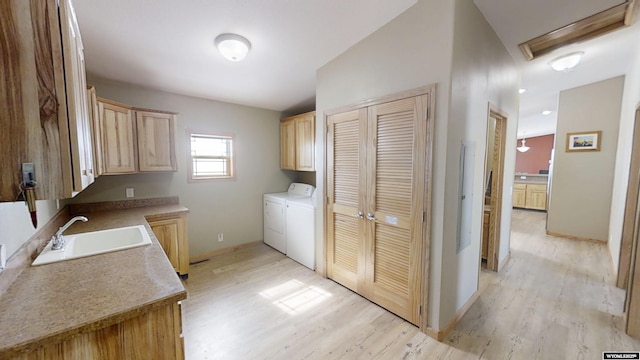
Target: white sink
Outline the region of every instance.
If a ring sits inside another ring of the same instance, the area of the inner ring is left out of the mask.
[[[98,231],[66,235],[64,236],[66,244],[64,248],[60,250],[51,250],[52,242],[50,241],[32,264],[33,266],[73,259],[137,247],[151,244],[151,240],[147,231],[143,225],[139,225]]]

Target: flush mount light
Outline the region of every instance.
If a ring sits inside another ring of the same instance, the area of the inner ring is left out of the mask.
[[[245,37],[235,34],[225,33],[227,34],[222,34],[216,37],[215,44],[218,49],[223,56],[227,59],[234,62],[243,60],[247,55],[251,47],[251,43]]]
[[[524,88],[520,88],[519,90],[519,94],[522,94],[526,92],[528,90]]]
[[[546,116],[551,114],[553,112],[549,110],[544,110],[542,113],[542,115]]]
[[[575,52],[565,55],[561,56],[550,61],[549,65],[556,71],[562,72],[571,70],[572,69],[579,64],[585,52]]]
[[[526,139],[524,138],[520,141],[522,141],[522,145],[519,147],[517,147],[517,149],[519,152],[523,152],[523,153],[529,150],[531,148],[527,146],[526,145]]]

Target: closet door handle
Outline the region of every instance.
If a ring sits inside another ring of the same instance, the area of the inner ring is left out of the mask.
[[[361,219],[365,218],[364,217],[364,213],[361,211],[360,210],[357,214],[353,214],[350,216],[355,217],[357,217]]]
[[[374,214],[372,213],[368,213],[367,215],[367,219],[373,221],[377,220],[376,219]]]

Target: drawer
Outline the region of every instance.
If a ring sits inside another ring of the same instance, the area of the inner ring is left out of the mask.
[[[514,183],[514,187],[512,188],[517,189],[526,190],[527,184],[519,183]]]
[[[528,184],[527,186],[527,190],[542,191],[546,192],[547,186],[546,184]]]

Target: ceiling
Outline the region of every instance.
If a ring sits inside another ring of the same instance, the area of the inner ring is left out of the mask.
[[[412,6],[418,0],[334,0],[312,1],[277,0],[73,0],[85,49],[85,59],[87,72],[98,77],[145,86],[170,92],[288,112],[313,109],[315,102],[316,70]],[[231,62],[223,58],[214,47],[214,38],[221,33],[237,33],[249,39],[253,46],[246,59],[240,62]]]
[[[87,71],[94,76],[182,94],[293,113],[312,109],[315,101],[315,73],[317,69],[413,5],[418,0],[332,0],[316,1],[272,0],[109,0],[74,0],[84,44]],[[623,2],[623,0],[473,0],[521,68],[522,86],[528,90],[521,96],[518,137],[531,137],[555,132],[559,91],[624,74],[633,50],[630,44],[640,44],[640,24],[589,41],[568,46],[529,62],[525,61],[517,45],[525,41]],[[217,35],[228,32],[241,34],[252,42],[252,50],[243,62],[228,62],[215,50],[213,42]],[[573,71],[562,73],[553,72],[548,65],[549,60],[563,54],[580,50],[585,51],[583,62]],[[552,110],[549,116],[541,115],[542,110]]]
[[[535,136],[555,133],[557,117],[559,91],[568,89],[624,74],[628,68],[635,47],[640,46],[640,27],[638,23],[632,26],[595,39],[567,46],[530,61],[525,60],[517,45],[521,43],[624,2],[623,0],[473,0],[521,68],[521,86],[527,90],[520,98],[518,138]],[[554,72],[547,63],[553,58],[575,51],[584,51],[585,55],[578,67],[568,72]],[[541,115],[544,110],[553,111],[548,116]]]

